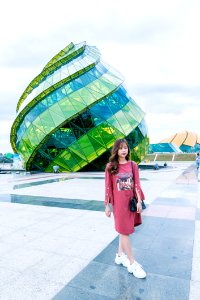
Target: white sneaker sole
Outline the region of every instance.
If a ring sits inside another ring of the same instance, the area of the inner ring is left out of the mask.
[[[115,260],[115,264],[124,266],[125,267],[129,267],[127,265],[120,262],[116,262]]]

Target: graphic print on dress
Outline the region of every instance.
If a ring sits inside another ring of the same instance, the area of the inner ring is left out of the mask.
[[[131,173],[119,173],[117,174],[118,178],[116,179],[117,187],[118,191],[129,190],[131,190],[133,186],[133,179],[131,175]]]

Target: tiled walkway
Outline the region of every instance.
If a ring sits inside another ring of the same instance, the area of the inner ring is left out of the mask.
[[[102,173],[72,174],[48,175],[45,179],[45,174],[35,175],[31,178],[25,177],[10,179],[7,185],[5,178],[0,184],[2,188],[0,192],[0,299],[5,300],[88,300],[92,299],[167,300],[199,300],[200,286],[200,189],[194,167],[187,164],[179,164],[177,168],[154,171],[140,171],[142,185],[146,196],[147,209],[143,213],[143,224],[137,228],[131,238],[136,259],[142,264],[147,272],[147,279],[141,280],[133,277],[124,267],[116,266],[113,262],[117,247],[118,237],[113,228],[113,219],[106,218],[103,212],[104,182]]]
[[[167,190],[162,193],[162,197],[157,197],[143,214],[143,225],[136,229],[136,233],[132,235],[132,243],[137,261],[141,262],[148,274],[146,279],[140,280],[135,278],[123,267],[116,266],[113,262],[113,258],[117,248],[118,237],[112,242],[81,272],[70,282],[66,285],[64,289],[54,297],[54,300],[69,299],[112,299],[171,300],[189,300],[199,299],[200,295],[200,250],[197,257],[197,252],[200,248],[199,244],[200,240],[199,231],[199,217],[197,205],[198,199],[198,187],[197,183],[192,185],[184,182],[180,184],[174,183],[169,186]],[[196,246],[193,254],[194,238]],[[198,228],[195,237],[195,224]],[[167,194],[169,189],[171,197]],[[195,171],[190,168],[190,173]]]

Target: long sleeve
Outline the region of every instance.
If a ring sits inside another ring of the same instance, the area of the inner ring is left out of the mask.
[[[142,190],[140,182],[139,173],[138,165],[134,162],[133,161],[134,171],[134,188],[137,189],[138,192],[140,196],[141,200],[144,200],[145,198],[144,194]]]
[[[109,201],[109,203],[113,204],[113,192],[112,175],[108,172],[108,168],[109,164],[107,164],[105,172],[105,199],[104,204],[106,205]]]

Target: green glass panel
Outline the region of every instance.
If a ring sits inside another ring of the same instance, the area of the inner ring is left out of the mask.
[[[140,123],[142,119],[144,116],[144,112],[142,110],[138,109],[138,105],[137,107],[131,100],[130,103],[129,101],[127,105],[130,109],[130,113],[137,122]]]
[[[18,152],[22,154],[25,161],[26,160],[27,160],[29,156],[29,152],[23,140],[21,140],[18,150]]]
[[[126,105],[125,109],[123,111],[129,123],[133,130],[136,126],[137,128],[138,122],[134,119],[136,118],[133,118],[131,113],[130,112],[130,108]]]
[[[77,101],[70,97],[72,96],[70,94],[69,99],[70,101],[74,108],[75,108],[76,112],[76,113],[82,111],[84,108],[85,110],[86,105],[87,104],[83,103]]]
[[[100,91],[96,91],[95,89],[87,87],[87,88],[93,95],[96,100],[97,100],[104,97],[106,94],[102,91],[104,91],[104,87],[103,86],[101,93]]]
[[[63,99],[59,102],[59,105],[66,119],[67,118],[68,118],[72,116],[77,113],[76,109],[74,107],[71,103],[69,99],[67,97]]]
[[[102,145],[105,149],[106,147],[106,145],[105,145],[103,140],[102,139],[100,134],[98,130],[98,127],[96,127],[94,128],[88,132],[88,136],[90,136],[101,144],[101,147]]]
[[[105,152],[106,149],[99,143],[94,139],[90,136],[88,134],[88,137],[94,149],[98,155],[103,154],[101,153]]]
[[[67,153],[65,150],[62,154],[62,157],[63,161],[66,161],[66,164],[71,168],[69,169],[73,169],[78,164],[76,160],[73,156],[73,154],[69,151],[67,149]]]
[[[74,103],[79,102],[85,106],[86,104],[81,97],[77,92],[73,92],[75,93],[71,93],[73,94],[69,96],[69,99],[74,101],[76,102]]]
[[[115,114],[116,118],[120,124],[123,128],[123,131],[125,135],[129,134],[132,130],[133,129],[126,118],[123,112],[121,111],[119,111]]]
[[[60,161],[60,159],[68,165],[71,171],[75,169],[79,169],[79,167],[77,168],[78,163],[77,162],[74,158],[71,152],[67,149],[63,151],[61,155],[62,156],[60,156],[56,159],[59,159]]]
[[[49,112],[54,122],[55,126],[56,127],[65,121],[65,118],[58,115],[51,110],[49,110]]]
[[[43,131],[44,134],[46,134],[44,128],[43,124],[42,123],[40,118],[38,116],[37,120],[36,118],[32,124],[34,126],[41,131]]]
[[[107,148],[111,147],[113,143],[115,140],[114,136],[113,138],[113,134],[114,130],[111,127],[107,122],[105,122],[103,123],[98,126],[98,130],[100,134],[103,141]]]
[[[25,145],[26,151],[27,152],[29,153],[27,154],[31,154],[32,152],[32,146],[31,148],[29,139],[22,139],[21,142],[22,140],[24,147]]]
[[[69,148],[69,150],[70,150],[79,156],[84,160],[87,161],[87,158],[84,153],[81,149],[78,144],[78,142],[76,142],[72,144]]]
[[[26,132],[23,134],[22,140],[23,138],[23,140],[26,144],[27,145],[28,145],[31,150],[31,143],[28,136]]]
[[[98,80],[98,79],[97,77],[95,81],[93,81],[92,89],[94,89],[99,92],[101,92],[102,86],[101,82]]]
[[[105,94],[101,94],[89,88],[89,84],[87,87],[86,85],[84,92],[87,90],[92,96],[93,102],[103,97],[104,95]]]
[[[112,125],[112,127],[116,128],[121,132],[125,134],[123,126],[123,123],[122,126],[120,124],[114,114],[112,117],[107,120],[108,123]]]
[[[124,134],[123,134],[115,128],[114,129],[113,134],[115,138],[115,140],[120,138],[124,138],[125,137]]]
[[[112,133],[109,135],[101,137],[106,141],[107,141],[107,147],[110,148],[115,140],[119,138],[124,138],[124,134],[115,128],[111,126],[110,125],[109,123],[105,122],[104,125],[104,129],[105,127],[108,132],[110,131]],[[105,128],[103,133],[103,130],[102,133],[105,134]]]
[[[56,158],[53,162],[55,163],[52,165],[57,165],[61,166],[66,169],[70,171],[71,171],[71,167],[69,166],[68,161],[67,161],[63,158]]]
[[[53,120],[50,114],[48,108],[47,110],[43,112],[40,116],[40,119],[43,125],[45,124],[49,126],[50,127],[55,127]],[[49,129],[48,131],[50,131]]]
[[[87,158],[88,161],[91,161],[97,157],[97,156],[91,143],[88,137],[86,136],[88,135],[85,135],[81,137],[78,141],[78,143],[81,149],[84,153]]]
[[[64,115],[59,105],[58,104],[57,102],[56,104],[55,104],[51,107],[49,109],[50,112],[54,111],[52,112],[62,117],[63,119],[64,117]]]
[[[69,149],[68,151],[67,149],[63,151],[59,157],[59,158],[63,158],[68,161],[69,160],[71,159],[71,152],[70,154]]]
[[[26,132],[28,136],[31,143],[31,146],[34,148],[39,145],[39,141],[35,133],[35,131],[32,125],[30,125]]]
[[[57,165],[61,168],[59,169],[60,171],[63,170],[70,172],[71,170],[66,163],[65,161],[63,164],[62,160],[58,159],[57,160],[52,162],[45,170],[45,172],[52,172],[53,170],[53,166]]]
[[[43,119],[40,118],[41,122],[43,127],[42,127],[44,132],[46,132],[46,134],[47,134],[52,131],[55,127],[55,126],[51,117],[49,113],[48,112],[49,118]]]
[[[96,80],[94,81],[88,85],[86,86],[89,90],[94,91],[102,95],[103,95],[102,92],[102,85],[100,81],[98,80]]]
[[[40,140],[41,141],[46,135],[46,133],[45,133],[37,127],[33,125],[32,125],[35,129],[35,133],[39,141]]]
[[[80,168],[84,166],[89,162],[85,160],[81,157],[79,156],[81,155],[76,155],[76,153],[72,153],[73,158],[74,158],[77,163],[76,166],[78,163],[79,167]]]
[[[86,104],[88,105],[93,103],[97,100],[96,99],[93,95],[88,89],[85,88],[81,90],[80,93],[81,97]]]
[[[107,79],[102,76],[102,77],[98,79],[99,81],[99,83],[105,92],[108,93],[117,87],[118,85],[108,81]]]

